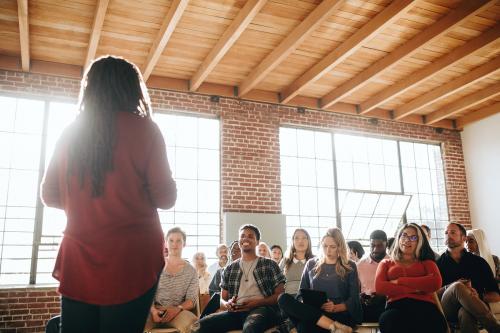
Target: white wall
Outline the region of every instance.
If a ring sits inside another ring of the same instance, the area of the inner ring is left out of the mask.
[[[472,225],[475,228],[480,228],[484,230],[493,254],[500,255],[500,243],[498,239],[500,236],[500,114],[497,114],[466,126],[461,134],[463,147],[467,179]]]

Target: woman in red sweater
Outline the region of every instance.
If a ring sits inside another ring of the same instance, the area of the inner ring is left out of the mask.
[[[396,236],[396,243],[389,259],[384,259],[378,266],[375,283],[376,293],[386,295],[388,299],[386,309],[379,318],[380,329],[382,333],[399,333],[403,332],[412,333],[422,332],[437,333],[445,333],[447,328],[446,320],[437,307],[433,293],[441,287],[442,279],[438,268],[434,260],[434,254],[422,230],[417,224],[411,223],[404,225],[398,232]]]
[[[150,103],[141,75],[136,66],[120,58],[110,56],[97,59],[83,77],[79,116],[63,133],[58,142],[42,184],[41,198],[47,206],[63,209],[67,217],[67,224],[52,276],[60,281],[59,291],[62,296],[62,332],[108,332],[126,332],[135,333],[142,332],[153,298],[160,273],[164,265],[163,252],[163,234],[156,208],[168,209],[175,204],[177,192],[167,159],[165,143],[158,126],[152,121]]]

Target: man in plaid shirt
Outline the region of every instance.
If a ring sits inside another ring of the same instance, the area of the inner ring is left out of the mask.
[[[256,226],[248,224],[240,227],[239,232],[239,244],[242,254],[241,258],[233,262],[224,269],[221,285],[221,307],[225,311],[206,316],[194,325],[193,331],[199,333],[227,332],[226,331],[242,329],[244,333],[263,332],[267,329],[280,324],[281,318],[279,309],[277,305],[277,298],[284,290],[285,278],[278,266],[273,260],[256,256],[256,247],[260,240],[260,231]]]

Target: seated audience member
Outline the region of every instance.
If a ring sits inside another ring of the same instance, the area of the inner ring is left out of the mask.
[[[393,237],[389,237],[387,241],[387,248],[388,253],[391,253],[393,249],[395,238]]]
[[[361,244],[357,241],[348,241],[347,244],[349,248],[349,259],[355,262],[356,263],[364,256],[365,252]]]
[[[208,267],[208,271],[212,277],[214,276],[218,269],[222,268],[226,266],[228,262],[228,247],[224,244],[220,244],[217,246],[216,253],[216,257],[219,259]]]
[[[467,231],[466,246],[467,250],[472,253],[480,256],[485,259],[488,264],[491,268],[497,282],[500,282],[500,265],[499,258],[495,255],[491,254],[490,249],[483,230],[481,229],[474,229]]]
[[[277,263],[278,264],[280,263],[283,257],[283,253],[282,248],[278,245],[274,245],[270,247],[271,253],[271,259]]]
[[[225,267],[223,267],[218,269],[211,281],[209,287],[209,292],[212,297],[215,293],[220,293],[221,289],[220,290],[220,285],[222,273]],[[238,244],[238,241],[233,241],[229,248],[230,254],[229,260],[228,261],[229,263],[234,261],[240,258],[241,256],[241,251]]]
[[[422,228],[429,243],[430,245],[431,243],[431,231],[430,227],[424,224],[422,224],[421,227]],[[437,252],[433,250],[434,256],[435,256],[435,260],[438,260],[440,256]],[[432,249],[432,246],[431,247]]]
[[[166,263],[160,277],[153,305],[151,307],[147,322],[146,321],[145,331],[160,327],[173,328],[177,329],[182,333],[189,332],[191,325],[198,319],[190,310],[194,308],[198,300],[198,280],[196,270],[186,260],[182,259],[182,251],[186,243],[186,234],[180,228],[176,227],[169,230],[165,236],[169,255],[165,259]]]
[[[220,296],[221,288],[220,286],[222,273],[225,268],[220,268],[216,273],[209,286],[209,292],[211,297],[210,300],[201,314],[200,319],[210,314],[214,313],[220,309]],[[241,252],[237,241],[233,241],[229,248],[230,250],[230,255],[229,262],[233,262],[241,257]]]
[[[310,289],[322,291],[326,293],[328,301],[319,308],[299,301],[287,293],[280,295],[278,302],[282,310],[294,323],[299,333],[329,332],[350,333],[353,327],[362,320],[362,310],[359,298],[359,281],[355,263],[348,260],[347,247],[344,238],[340,229],[331,227],[323,237],[321,241],[322,252],[319,258],[312,258],[306,264],[301,280],[300,289]]]
[[[440,292],[443,309],[447,319],[452,322],[458,322],[462,333],[478,333],[477,321],[481,323],[488,332],[500,332],[500,326],[486,304],[487,303],[500,301],[499,290],[488,263],[482,258],[466,251],[464,247],[466,236],[466,229],[459,223],[449,223],[445,231],[445,242],[447,249],[441,256],[437,262],[443,280]]]
[[[257,332],[262,333],[267,329],[280,324],[282,320],[277,303],[277,298],[284,290],[285,278],[276,263],[270,259],[257,256],[256,247],[260,239],[260,231],[256,226],[247,224],[240,227],[239,232],[239,245],[242,252],[242,257],[228,265],[223,272],[221,286],[221,306],[225,311],[211,314],[198,321],[195,326],[194,332],[209,333],[243,329],[244,333]]]
[[[193,255],[192,262],[193,267],[196,269],[198,278],[199,286],[199,290],[200,300],[199,298],[200,311],[203,311],[210,299],[209,290],[209,285],[211,281],[211,275],[207,270],[207,266],[205,254],[202,252],[198,252]]]
[[[428,332],[433,333],[445,333],[447,329],[447,324],[435,301],[435,292],[441,287],[441,277],[437,266],[434,260],[434,255],[422,230],[417,224],[411,223],[402,226],[396,235],[394,248],[391,254],[391,258],[382,260],[377,269],[375,283],[376,293],[388,296],[386,309],[381,315],[379,321],[381,333],[399,333],[403,332],[412,333]]]
[[[280,264],[280,266],[286,278],[285,293],[289,294],[295,297],[298,294],[302,275],[306,262],[313,257],[311,239],[307,231],[304,229],[299,228],[294,231],[292,238],[292,243]]]
[[[257,251],[258,256],[271,259],[271,253],[268,245],[264,242],[261,242],[258,244]]]
[[[202,252],[198,252],[193,255],[192,264],[195,269],[197,273],[199,284],[199,292],[201,295],[205,294],[209,294],[208,289],[209,289],[209,285],[211,281],[211,275],[207,270],[207,266],[205,254]]]
[[[363,322],[378,322],[381,314],[384,311],[386,303],[386,299],[385,295],[378,295],[375,291],[375,275],[379,264],[381,260],[389,258],[386,252],[387,248],[387,237],[385,232],[381,230],[375,230],[370,235],[370,251],[369,255],[362,258],[357,264],[358,274],[361,286],[361,291],[360,298],[363,310]]]

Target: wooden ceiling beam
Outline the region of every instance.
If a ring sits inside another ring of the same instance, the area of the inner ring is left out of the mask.
[[[147,81],[157,63],[169,40],[172,35],[186,8],[189,0],[173,0],[170,8],[164,20],[157,36],[151,47],[145,63],[142,68],[142,70],[144,81]]]
[[[316,81],[358,50],[364,43],[371,39],[382,30],[397,20],[417,3],[413,0],[403,0],[401,1],[395,1],[367,23],[341,44],[282,91],[281,95],[283,103],[287,103],[293,98],[298,95],[303,88]]]
[[[28,72],[30,68],[30,52],[29,33],[28,10],[28,0],[17,0],[18,10],[19,31],[20,39],[21,61],[23,71]]]
[[[458,118],[456,122],[457,128],[461,129],[465,126],[472,123],[483,119],[498,113],[500,113],[500,102],[496,103],[476,111],[474,111],[460,118]]]
[[[426,124],[431,125],[441,120],[457,114],[458,113],[468,108],[472,107],[496,96],[500,94],[500,83],[498,83],[493,85],[459,99],[459,100],[453,102],[442,107],[441,110],[436,111],[426,116]]]
[[[275,68],[297,48],[309,35],[313,31],[318,28],[320,24],[330,17],[333,13],[344,1],[339,0],[323,0],[290,34],[269,54],[265,58],[248,76],[239,86],[239,96],[242,96],[246,94],[265,78],[265,76]]]
[[[87,67],[95,57],[104,21],[109,1],[110,0],[98,0],[96,7],[92,29],[90,35],[89,44],[86,57],[85,59],[84,68],[88,68]]]
[[[465,88],[474,83],[500,70],[500,56],[497,56],[496,58],[486,63],[463,75],[452,80],[447,83],[420,96],[403,105],[394,111],[394,118],[398,120],[416,112],[429,105],[450,95],[455,92]]]
[[[370,66],[359,74],[333,90],[321,98],[321,107],[327,107],[334,104],[368,83],[383,72],[390,69],[406,57],[410,56],[418,51],[424,46],[434,41],[445,34],[456,25],[484,10],[494,5],[497,1],[487,0],[476,0],[474,1],[465,1],[457,8],[440,20],[436,22],[394,51]]]
[[[388,101],[402,94],[413,87],[459,62],[480,49],[490,45],[500,38],[500,24],[498,24],[486,32],[454,50],[433,62],[428,66],[414,72],[409,75],[402,80],[392,85],[366,100],[366,101],[360,104],[360,114],[365,114]]]
[[[226,30],[215,46],[210,52],[196,72],[190,80],[190,91],[196,91],[206,78],[237,40],[254,18],[260,11],[267,1],[268,0],[248,0],[245,5],[240,11],[231,24]]]

